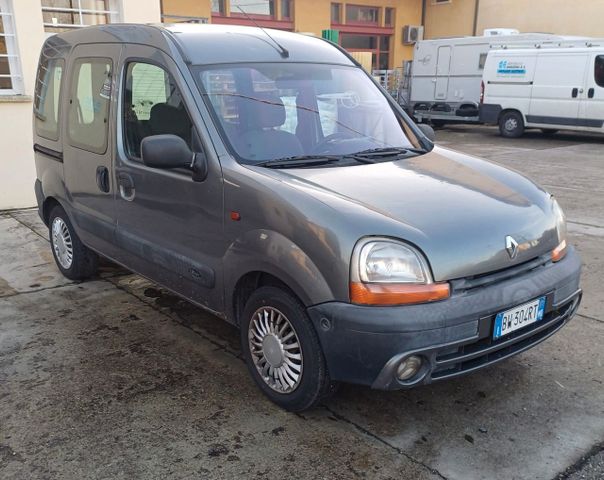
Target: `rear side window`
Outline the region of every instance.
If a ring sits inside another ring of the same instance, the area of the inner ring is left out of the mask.
[[[112,76],[112,63],[110,59],[104,58],[92,58],[88,59],[78,59],[74,64],[71,82],[68,128],[69,137],[71,145],[95,153],[102,154],[106,151],[107,145],[108,126]]]
[[[61,81],[64,69],[64,60],[60,59],[42,59],[38,68],[35,95],[34,107],[35,121],[35,125],[37,134],[45,138],[56,141],[59,135],[59,114]]]
[[[604,55],[600,55],[596,57],[595,62],[595,81],[597,85],[604,88]]]
[[[170,74],[161,67],[145,63],[135,62],[128,64],[126,78],[126,86],[124,93],[123,123],[126,150],[130,158],[139,159],[141,141],[148,136],[162,134],[171,134],[179,136],[191,147],[192,133],[192,122],[184,104],[180,91]]]

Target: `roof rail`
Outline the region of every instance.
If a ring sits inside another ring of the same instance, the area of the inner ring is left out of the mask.
[[[561,48],[585,48],[604,47],[604,39],[595,38],[593,39],[569,40],[561,40],[538,42],[520,42],[502,43],[498,44],[494,43],[490,45],[490,49],[538,49]]]

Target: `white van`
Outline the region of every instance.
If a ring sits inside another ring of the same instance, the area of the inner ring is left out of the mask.
[[[495,50],[488,54],[483,76],[480,121],[489,124],[498,124],[502,136],[512,138],[521,136],[526,128],[540,128],[544,133],[551,134],[560,129],[580,131],[604,132],[604,41],[578,42],[555,48]]]
[[[403,103],[418,122],[430,122],[437,126],[450,122],[478,123],[479,119],[479,109],[480,85],[488,52],[493,49],[526,47],[551,46],[570,41],[589,41],[589,37],[575,37],[537,33],[520,33],[502,29],[497,29],[498,36],[488,31],[482,36],[422,40],[416,43],[411,68],[407,71],[405,84],[409,85],[408,90],[403,93]]]

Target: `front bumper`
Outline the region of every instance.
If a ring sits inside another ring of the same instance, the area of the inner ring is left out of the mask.
[[[339,302],[331,302],[310,307],[308,311],[319,337],[332,380],[368,385],[378,389],[402,389],[464,374],[495,363],[534,346],[552,335],[570,320],[579,306],[581,295],[579,286],[581,262],[574,249],[570,248],[564,259],[557,263],[545,260],[536,260],[507,274],[500,273],[475,279],[452,281],[452,296],[444,301],[418,305],[391,307],[368,307]],[[544,295],[547,297],[544,319],[495,341],[492,340],[494,318],[497,313]],[[421,355],[425,365],[417,376],[406,382],[396,380],[395,373],[399,362],[411,354]]]

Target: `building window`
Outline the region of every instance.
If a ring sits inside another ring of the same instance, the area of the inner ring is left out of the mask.
[[[275,17],[275,0],[230,0],[230,12],[234,15],[241,15],[245,14],[253,16],[258,16]]]
[[[347,24],[379,25],[380,10],[378,7],[347,5],[346,8],[346,20]]]
[[[395,9],[393,8],[385,8],[385,11],[384,26],[389,27],[393,27],[394,25]]]
[[[11,95],[22,93],[22,86],[18,53],[12,12],[9,0],[0,0],[0,94]]]
[[[226,0],[212,0],[212,14],[215,15],[220,15],[224,16],[226,14],[225,1]]]
[[[342,22],[342,5],[339,3],[332,3],[331,6],[331,23],[334,24],[341,24]]]
[[[281,0],[281,19],[284,20],[291,20],[292,18],[292,0]]]
[[[105,153],[107,146],[107,135],[112,78],[112,64],[110,59],[103,58],[77,59],[72,74],[68,124],[68,132],[71,144],[75,147],[99,154]]]
[[[38,69],[35,92],[34,107],[36,131],[40,136],[54,141],[58,140],[59,134],[59,124],[60,96],[61,82],[64,69],[64,59],[55,59],[43,58],[40,62]]]
[[[91,25],[98,25],[119,22],[119,14],[115,0],[42,0],[42,10],[44,27],[46,32],[54,33]]]
[[[343,33],[341,36],[341,46],[347,50],[354,52],[372,52],[372,69],[384,70],[389,69],[390,35],[377,35],[349,34]]]

